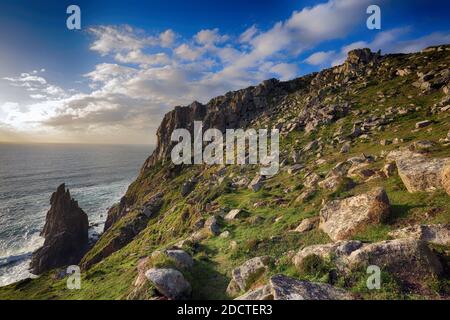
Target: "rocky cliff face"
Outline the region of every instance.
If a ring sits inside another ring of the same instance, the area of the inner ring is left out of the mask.
[[[307,130],[311,130],[320,124],[327,123],[345,114],[349,105],[333,106],[322,104],[321,98],[325,88],[333,84],[329,82],[335,81],[335,86],[341,86],[363,72],[368,68],[374,68],[381,59],[380,53],[372,53],[369,49],[358,49],[350,52],[346,61],[341,67],[324,71],[286,82],[282,82],[275,79],[267,80],[255,87],[251,87],[233,92],[214,98],[205,105],[196,101],[188,106],[178,106],[165,115],[157,131],[157,146],[153,153],[144,164],[143,171],[159,161],[163,162],[169,158],[171,150],[174,145],[171,141],[171,133],[176,129],[181,128],[188,129],[192,134],[194,121],[202,121],[204,129],[215,128],[223,132],[227,129],[246,128],[257,119],[268,119],[274,113],[289,109],[292,105],[285,97],[294,92],[308,92],[311,98],[308,102],[308,106],[303,113],[299,115],[298,121],[294,128],[309,126]],[[338,82],[340,74],[344,76],[343,81]]]
[[[50,201],[51,207],[47,214],[45,225],[40,235],[46,238],[43,247],[34,252],[32,258],[31,267],[33,274],[40,274],[54,268],[68,265],[77,264],[87,249],[88,241],[88,218],[86,214],[78,205],[77,201],[71,198],[69,190],[66,191],[65,184],[61,184],[52,195]]]

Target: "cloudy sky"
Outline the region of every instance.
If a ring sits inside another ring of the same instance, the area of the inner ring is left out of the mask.
[[[155,131],[163,115],[177,105],[186,105],[195,100],[206,102],[214,96],[255,84],[272,77],[286,80],[341,63],[349,50],[359,47],[368,47],[385,52],[413,52],[434,44],[450,43],[449,1],[353,0],[206,0],[100,1],[48,1],[2,0],[0,4],[0,142],[120,143],[131,144],[151,144],[155,142]],[[80,5],[82,15],[82,30],[76,31],[66,29],[66,8],[71,4]],[[368,30],[366,26],[366,8],[372,4],[380,5],[382,12],[382,30]]]

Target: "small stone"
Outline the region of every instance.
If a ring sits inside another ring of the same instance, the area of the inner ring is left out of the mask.
[[[426,120],[416,123],[415,128],[418,129],[426,127],[432,124],[433,123],[429,120]]]

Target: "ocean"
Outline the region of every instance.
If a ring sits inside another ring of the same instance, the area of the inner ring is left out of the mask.
[[[44,243],[39,234],[44,225],[51,195],[61,183],[65,183],[71,194],[78,202],[80,206],[89,216],[89,223],[95,226],[95,232],[102,232],[108,208],[121,199],[129,185],[137,176],[142,165],[153,149],[149,146],[73,145],[51,144],[0,144],[0,287],[32,276],[28,270],[32,252],[39,248]]]

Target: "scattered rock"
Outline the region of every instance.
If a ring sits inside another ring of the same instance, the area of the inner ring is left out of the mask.
[[[263,186],[264,181],[264,177],[259,175],[258,175],[254,177],[254,178],[250,183],[248,187],[250,189],[254,191],[255,192],[259,191]]]
[[[382,170],[382,172],[384,175],[384,176],[388,178],[394,175],[397,169],[396,164],[395,162],[390,162],[385,164]]]
[[[449,226],[437,224],[438,225],[420,225],[410,226],[402,229],[391,231],[389,234],[390,237],[395,238],[411,238],[424,241],[430,243],[441,245],[450,245],[450,230]]]
[[[347,191],[351,189],[355,186],[355,184],[353,180],[347,177],[335,176],[331,176],[319,182],[319,185],[322,189],[334,192],[338,191],[339,189],[342,191]]]
[[[441,177],[442,175],[442,180],[441,178],[442,184],[448,195],[450,195],[450,162],[446,164],[442,170]]]
[[[298,280],[293,278],[282,275],[276,275],[270,278],[269,283],[272,289],[273,299],[276,300],[349,300],[353,299],[352,295],[344,290],[332,286],[328,284],[316,283]]]
[[[428,120],[424,120],[424,121],[417,122],[415,125],[415,128],[418,129],[427,127],[432,124],[432,121]]]
[[[293,258],[293,264],[298,268],[302,267],[302,263],[306,257],[313,255],[319,256],[323,259],[333,259],[334,263],[340,268],[344,268],[346,264],[345,258],[346,258],[354,251],[362,247],[362,243],[359,241],[337,241],[339,242],[325,244],[321,245],[314,245],[306,247],[298,251]]]
[[[442,271],[442,266],[437,258],[424,241],[412,239],[395,239],[397,240],[384,241],[366,245],[350,254],[348,258],[350,269],[361,266],[376,265],[383,270],[390,272],[402,278],[413,279],[423,279],[424,276],[439,275]]]
[[[410,152],[410,151],[399,151],[388,154],[388,157],[395,157],[399,175],[408,191],[412,193],[417,192],[433,192],[443,188],[442,173],[443,168],[450,160],[450,158],[427,158],[420,154]]]
[[[204,227],[207,231],[213,235],[217,235],[220,234],[220,225],[216,216],[210,216],[206,221]]]
[[[305,177],[303,184],[306,188],[315,188],[318,184],[318,183],[321,179],[321,177],[317,174],[313,172],[314,173],[311,173],[306,176]]]
[[[311,218],[307,218],[303,219],[299,226],[294,230],[293,229],[294,232],[303,233],[309,231],[313,229],[317,226],[319,221],[319,217],[313,217]]]
[[[219,236],[223,238],[228,238],[230,236],[230,232],[229,231],[226,231],[222,232]]]
[[[350,150],[351,146],[350,142],[345,142],[341,148],[340,151],[340,153],[348,153]]]
[[[251,284],[253,284],[267,269],[270,258],[266,256],[262,257],[258,257],[250,259],[240,266],[236,268],[232,271],[232,279],[229,284],[227,289],[227,293],[232,296],[238,294],[239,292],[248,290]]]
[[[145,275],[150,282],[155,286],[159,293],[170,299],[176,300],[185,299],[189,297],[192,290],[189,282],[187,282],[182,273],[177,270],[169,268],[163,268],[159,269],[153,268],[147,271],[146,271]]]
[[[347,239],[355,234],[367,226],[380,223],[389,213],[390,209],[390,205],[388,197],[385,191],[381,188],[377,188],[371,192],[348,198],[341,200],[335,200],[328,203],[320,210],[320,223],[319,228],[329,235],[334,241]]]
[[[246,212],[244,210],[238,209],[233,209],[226,215],[224,219],[228,221],[229,221],[241,218],[245,216],[246,216]]]

